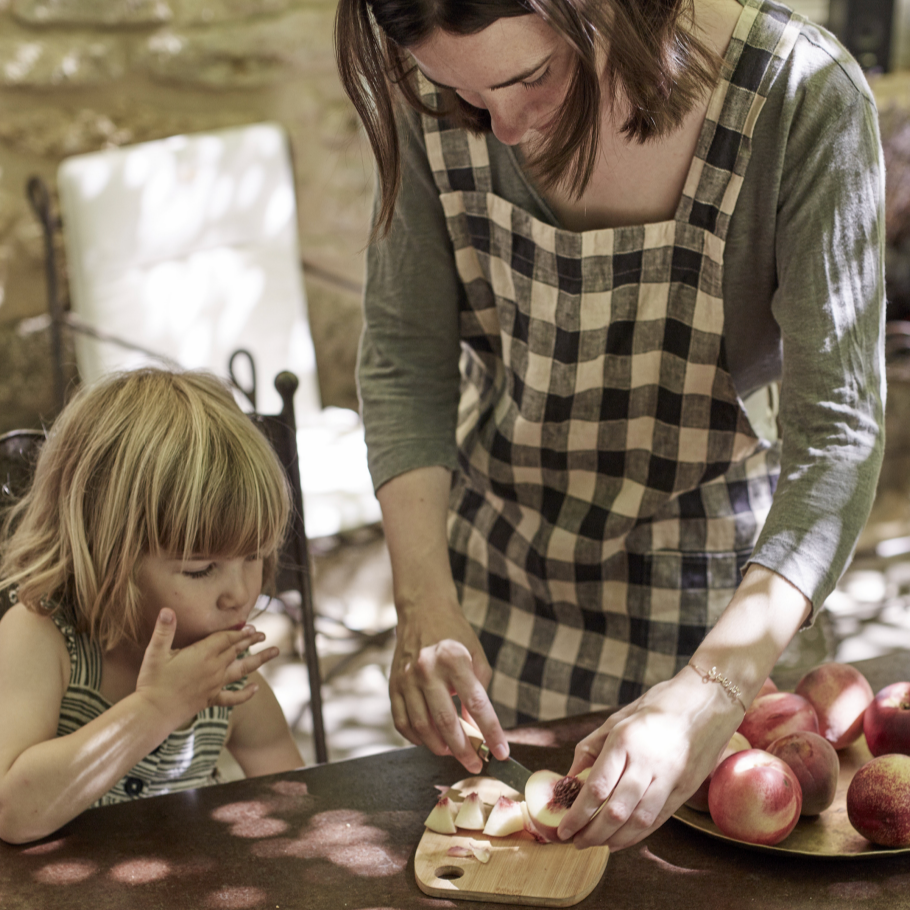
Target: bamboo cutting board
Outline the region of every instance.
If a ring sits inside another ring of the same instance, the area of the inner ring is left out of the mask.
[[[453,835],[441,835],[426,829],[415,855],[415,874],[418,885],[424,893],[436,897],[547,907],[566,907],[576,904],[591,893],[603,875],[609,855],[607,846],[578,851],[571,843],[540,844],[525,832],[502,838],[488,837],[477,831],[463,831]],[[447,851],[452,845],[465,845],[472,839],[490,842],[493,855],[487,864],[476,859],[448,856]]]

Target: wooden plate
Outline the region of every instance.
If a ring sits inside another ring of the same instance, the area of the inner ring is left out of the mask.
[[[790,835],[778,844],[772,846],[746,843],[722,834],[709,815],[683,806],[672,816],[682,823],[716,838],[760,851],[796,854],[805,856],[857,858],[887,856],[910,852],[910,847],[898,848],[887,848],[874,845],[854,830],[847,817],[846,794],[854,773],[864,764],[873,758],[862,736],[855,744],[839,752],[840,764],[839,782],[833,804],[817,817],[801,818]]]

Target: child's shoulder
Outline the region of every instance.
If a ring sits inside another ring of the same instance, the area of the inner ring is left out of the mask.
[[[23,603],[14,603],[0,619],[0,661],[14,658],[32,661],[52,659],[59,663],[63,679],[68,679],[70,658],[65,637],[52,618],[29,609]]]

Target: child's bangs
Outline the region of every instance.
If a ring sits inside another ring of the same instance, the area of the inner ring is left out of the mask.
[[[159,498],[156,541],[150,533],[150,549],[187,557],[194,555],[231,557],[257,555],[266,559],[278,550],[283,540],[289,510],[286,478],[274,452],[250,421],[243,431],[210,435],[201,451],[185,453],[187,457],[178,460],[171,492]],[[246,418],[238,414],[238,419],[246,422]]]

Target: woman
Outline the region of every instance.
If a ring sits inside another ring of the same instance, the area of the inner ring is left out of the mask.
[[[845,566],[871,505],[882,454],[883,176],[874,102],[858,67],[831,36],[775,3],[735,0],[341,0],[336,28],[342,79],[365,124],[378,160],[379,197],[368,268],[360,379],[370,458],[392,560],[400,630],[389,686],[395,724],[407,738],[480,768],[456,721],[455,694],[499,757],[508,753],[501,725],[625,705],[578,747],[570,773],[594,767],[558,834],[580,845],[630,846],[658,827],[701,783],[793,634],[812,620]],[[779,444],[742,401],[780,381]]]

